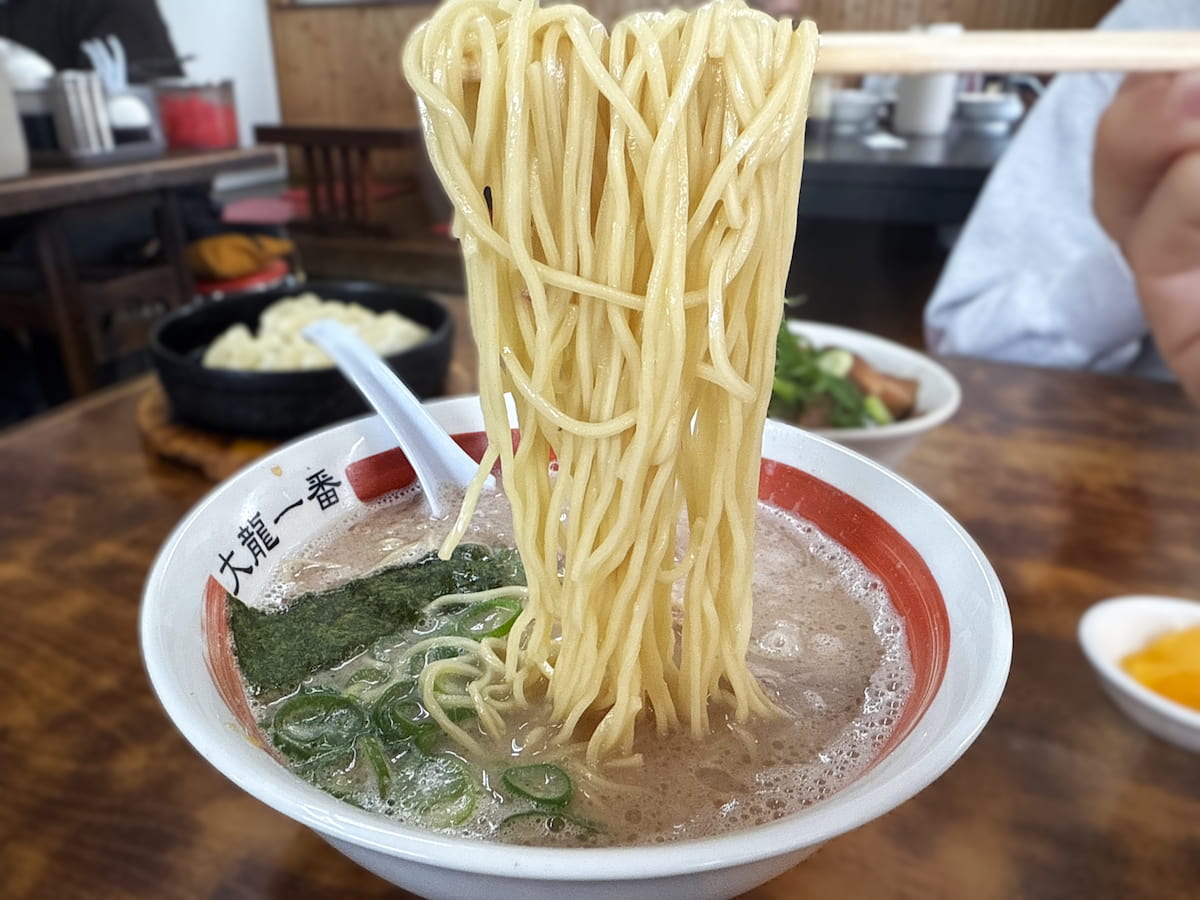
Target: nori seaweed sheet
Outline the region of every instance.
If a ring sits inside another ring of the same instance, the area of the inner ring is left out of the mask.
[[[338,665],[363,651],[378,638],[411,627],[429,602],[444,594],[473,592],[526,583],[517,552],[506,547],[495,551],[480,545],[469,544],[458,547],[449,560],[442,561],[434,553],[410,564],[386,568],[327,590],[302,594],[281,611],[254,610],[234,596],[226,595],[235,655],[247,683],[255,694],[292,692],[308,675]]]

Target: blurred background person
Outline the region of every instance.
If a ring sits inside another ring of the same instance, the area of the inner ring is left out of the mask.
[[[83,41],[115,35],[121,40],[129,64],[131,80],[137,82],[156,77],[181,76],[183,71],[163,18],[155,0],[0,0],[0,35],[37,52],[57,69],[91,69],[91,64],[81,48]]]
[[[1126,258],[1092,211],[1092,161],[1098,122],[1117,92],[1122,77],[1115,73],[1071,73],[1057,77],[1034,107],[990,177],[956,243],[924,313],[926,345],[936,353],[968,355],[1029,364],[1172,377],[1157,349]],[[1200,28],[1200,4],[1166,0],[1123,0],[1098,26],[1110,29]],[[1139,134],[1128,134],[1121,140],[1139,141]]]

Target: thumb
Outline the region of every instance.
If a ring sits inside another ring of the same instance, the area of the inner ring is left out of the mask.
[[[1129,227],[1124,242],[1124,250],[1134,275],[1148,324],[1166,362],[1179,377],[1186,391],[1200,403],[1200,149],[1179,157],[1169,167],[1144,202],[1141,214]]]
[[[1167,170],[1180,154],[1200,147],[1200,71],[1178,75],[1137,75],[1128,77],[1099,121],[1093,160],[1093,207],[1098,220],[1107,233],[1124,249],[1129,230]]]

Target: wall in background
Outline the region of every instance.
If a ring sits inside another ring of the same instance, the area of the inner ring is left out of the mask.
[[[771,0],[814,20],[822,30],[882,30],[905,29],[912,25],[936,22],[959,22],[972,29],[1026,29],[1091,28],[1116,4],[1116,0]],[[761,5],[768,0],[751,0]],[[607,2],[628,2],[628,0],[607,0]]]
[[[433,4],[344,2],[323,6],[279,0],[270,0],[270,26],[273,39],[282,121],[289,124],[381,126],[415,126],[415,103],[400,71],[399,55],[405,38],[415,25],[431,13]],[[758,4],[784,5],[814,19],[823,30],[872,30],[903,29],[913,24],[956,20],[971,28],[1090,28],[1115,4],[1115,0],[750,0]],[[594,0],[586,5],[605,21],[627,10],[656,5],[671,5],[665,0]],[[189,0],[164,0],[175,6],[190,5]],[[225,0],[230,3],[258,6],[247,0]]]
[[[400,54],[405,39],[416,25],[431,14],[434,5],[393,4],[309,6],[272,2],[270,14],[282,122],[295,125],[409,127],[417,125],[414,99],[401,73]]]
[[[282,123],[290,125],[343,126],[409,128],[418,126],[415,99],[402,75],[400,55],[407,35],[434,11],[434,4],[347,3],[310,5],[271,0],[270,15]],[[417,165],[411,152],[377,151],[372,154],[372,169],[379,178],[408,177]],[[303,159],[293,151],[290,155],[290,170],[293,174],[303,170]]]
[[[1116,0],[746,0],[751,4],[795,17],[813,19],[822,30],[882,30],[905,29],[914,24],[953,21],[977,29],[1090,28],[1115,4]],[[590,0],[585,3],[599,19],[609,23],[629,11],[650,6],[691,5],[692,0],[673,3],[669,0]]]
[[[185,65],[186,76],[199,81],[233,79],[237,103],[242,145],[254,144],[253,127],[258,124],[274,124],[280,121],[279,93],[266,0],[205,0],[201,3],[190,0],[157,0],[177,51],[182,56],[195,55],[194,59]],[[219,187],[226,188],[266,180],[277,180],[283,176],[283,171],[264,170],[221,177]]]

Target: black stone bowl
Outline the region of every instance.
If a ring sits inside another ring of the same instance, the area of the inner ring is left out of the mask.
[[[420,399],[437,395],[442,389],[452,353],[453,319],[444,305],[426,294],[400,287],[360,282],[310,282],[300,287],[282,288],[185,307],[168,314],[155,325],[150,342],[151,359],[178,422],[229,434],[286,439],[368,411],[366,403],[337,368],[291,372],[253,372],[205,368],[200,361],[208,345],[234,323],[243,323],[256,333],[261,312],[275,300],[309,291],[325,299],[357,303],[379,312],[392,310],[428,327],[432,333],[423,343],[386,358],[387,363]]]

